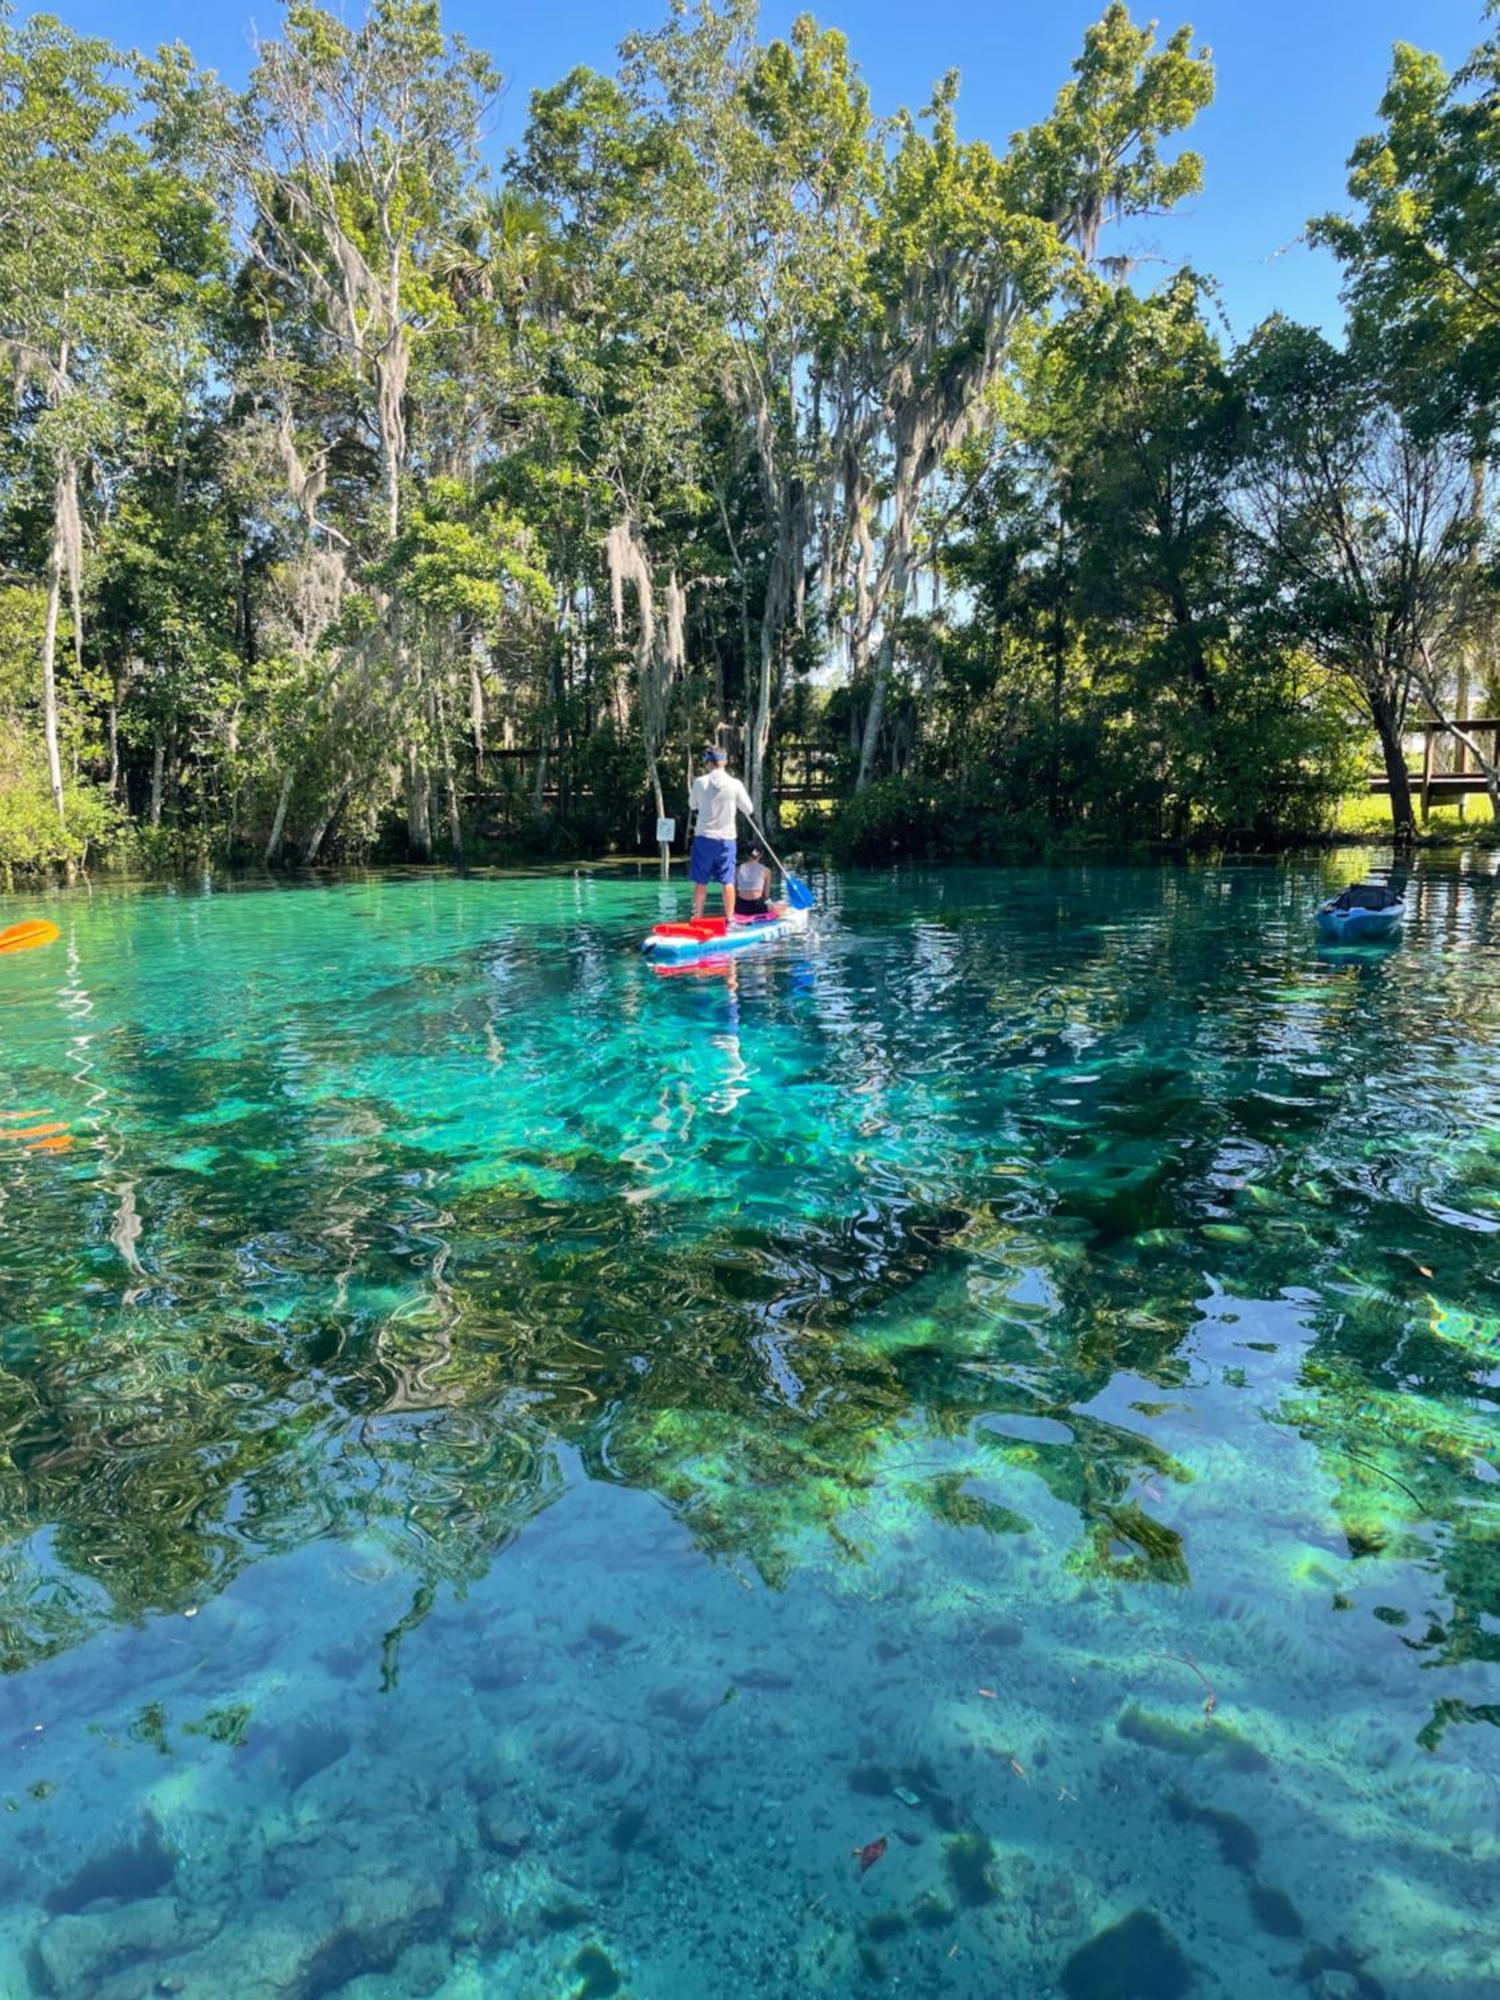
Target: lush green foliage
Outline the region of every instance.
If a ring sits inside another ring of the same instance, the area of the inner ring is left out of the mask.
[[[1162,40],[1110,0],[1048,115],[1000,153],[961,135],[957,77],[940,78],[921,112],[876,116],[847,38],[802,17],[784,39],[762,39],[752,0],[706,0],[625,41],[615,76],[579,70],[535,97],[523,139],[492,186],[478,144],[500,78],[423,0],[377,0],[356,24],[298,0],[237,95],[175,48],[128,58],[49,19],[0,23],[0,343],[10,395],[0,436],[0,860],[12,867],[74,866],[129,830],[138,860],[211,852],[249,861],[638,847],[659,811],[678,811],[697,743],[728,739],[765,814],[815,778],[813,816],[849,855],[972,854],[1026,841],[1283,841],[1323,830],[1378,742],[1399,827],[1413,823],[1400,737],[1411,718],[1492,710],[1494,567],[1485,479],[1497,337],[1496,37],[1456,76],[1399,47],[1379,132],[1354,148],[1350,214],[1313,225],[1346,266],[1352,328],[1345,349],[1276,321],[1227,352],[1210,282],[1186,271],[1145,292],[1111,252],[1111,228],[1195,192],[1206,164],[1179,140],[1213,93],[1213,67],[1185,28]]]

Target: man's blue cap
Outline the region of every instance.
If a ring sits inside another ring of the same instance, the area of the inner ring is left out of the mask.
[[[727,752],[720,746],[709,746],[704,753],[704,760],[716,763],[722,763],[727,761]]]

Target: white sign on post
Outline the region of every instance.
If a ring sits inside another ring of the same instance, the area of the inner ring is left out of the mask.
[[[674,818],[661,817],[656,822],[656,835],[658,843],[664,845],[669,845],[675,840],[676,823]]]

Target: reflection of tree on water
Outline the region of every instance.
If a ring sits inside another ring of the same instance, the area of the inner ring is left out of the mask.
[[[1112,878],[1110,921],[1076,935],[1098,893],[1020,876],[1002,909],[974,907],[958,889],[918,927],[874,926],[869,964],[832,962],[795,987],[771,960],[646,994],[626,984],[643,1036],[703,1038],[696,1078],[658,1053],[624,1139],[584,1091],[535,1103],[536,1137],[503,1136],[503,1184],[449,1188],[445,1160],[396,1138],[401,1118],[373,1092],[285,1111],[309,1070],[332,1060],[294,1020],[283,1043],[173,1068],[133,1049],[121,1087],[154,1130],[175,1134],[236,1096],[250,1108],[214,1135],[239,1158],[231,1183],[118,1155],[152,1221],[131,1273],[108,1250],[111,1204],[80,1270],[42,1257],[20,1274],[13,1323],[29,1329],[0,1380],[0,1502],[11,1556],[0,1585],[8,1666],[70,1643],[104,1619],[195,1604],[258,1556],[325,1535],[380,1534],[413,1574],[417,1618],[439,1581],[472,1577],[564,1486],[557,1447],[574,1449],[591,1476],[659,1492],[706,1548],[778,1580],[814,1545],[856,1557],[889,1529],[897,1502],[952,1526],[1023,1536],[1032,1481],[1077,1519],[1077,1568],[1180,1585],[1189,1560],[1154,1500],[1183,1472],[1139,1431],[1079,1412],[1122,1373],[1175,1390],[1187,1380],[1206,1276],[1246,1300],[1304,1291],[1312,1340],[1297,1393],[1271,1414],[1309,1438],[1338,1483],[1340,1518],[1439,1573],[1453,1606],[1409,1637],[1437,1660],[1491,1658],[1493,1509],[1476,1486],[1473,1412],[1491,1407],[1494,1356],[1432,1326],[1434,1297],[1482,1324],[1499,1310],[1491,1236],[1438,1215],[1500,1189],[1480,1082],[1443,1098],[1429,1010],[1450,1001],[1469,1041],[1493,1042],[1500,999],[1465,986],[1462,966],[1317,968],[1299,931],[1271,991],[1260,936],[1206,919],[1189,881]],[[608,961],[583,951],[564,973],[515,957],[500,1008],[471,1010],[474,1046],[527,1060],[518,993],[549,981],[547,1009],[608,1007]],[[784,1149],[785,1212],[732,1206],[756,1174],[711,1147]],[[757,1132],[734,1094],[773,1062],[788,1124]],[[61,1246],[77,1223],[58,1192],[53,1235]]]

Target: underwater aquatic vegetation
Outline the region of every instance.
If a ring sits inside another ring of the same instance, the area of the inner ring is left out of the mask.
[[[1223,1861],[1244,1872],[1253,1871],[1260,1857],[1260,1840],[1253,1827],[1238,1815],[1219,1808],[1197,1804],[1175,1788],[1168,1798],[1168,1813],[1175,1822],[1202,1824],[1215,1834]]]
[[[1062,1987],[1069,2000],[1151,2000],[1179,2000],[1192,1983],[1189,1964],[1161,1922],[1151,1911],[1137,1910],[1085,1943],[1068,1958],[1062,1973]]]
[[[621,1988],[621,1975],[603,1948],[596,1943],[589,1943],[580,1950],[573,1960],[572,1969],[581,1975],[580,1983],[574,1988],[573,2000],[607,2000]]]
[[[1194,1758],[1217,1753],[1231,1769],[1245,1771],[1265,1770],[1270,1763],[1265,1753],[1229,1725],[1214,1717],[1206,1717],[1201,1726],[1191,1728],[1129,1703],[1114,1724],[1119,1736],[1171,1755]]]
[[[1259,1926],[1270,1935],[1281,1937],[1303,1936],[1305,1928],[1301,1915],[1284,1891],[1258,1881],[1251,1881],[1248,1890],[1251,1907]]]
[[[959,1900],[970,1907],[979,1907],[994,1901],[997,1891],[990,1871],[995,1856],[992,1843],[986,1836],[973,1833],[957,1834],[944,1843],[944,1863]]]
[[[875,1914],[867,1920],[865,1928],[867,1937],[874,1943],[882,1943],[902,1934],[909,1928],[909,1919],[899,1911],[891,1910]]]
[[[850,1851],[858,1859],[860,1875],[864,1874],[884,1856],[888,1843],[886,1835]]]
[[[1183,1584],[1191,1581],[1180,1534],[1151,1518],[1135,1501],[1124,1505],[1103,1508],[1090,1530],[1092,1566],[1102,1573],[1124,1578],[1147,1579]]]
[[[201,1735],[234,1748],[243,1747],[252,1714],[251,1707],[247,1704],[235,1704],[208,1711],[196,1721],[184,1725],[185,1734]]]

